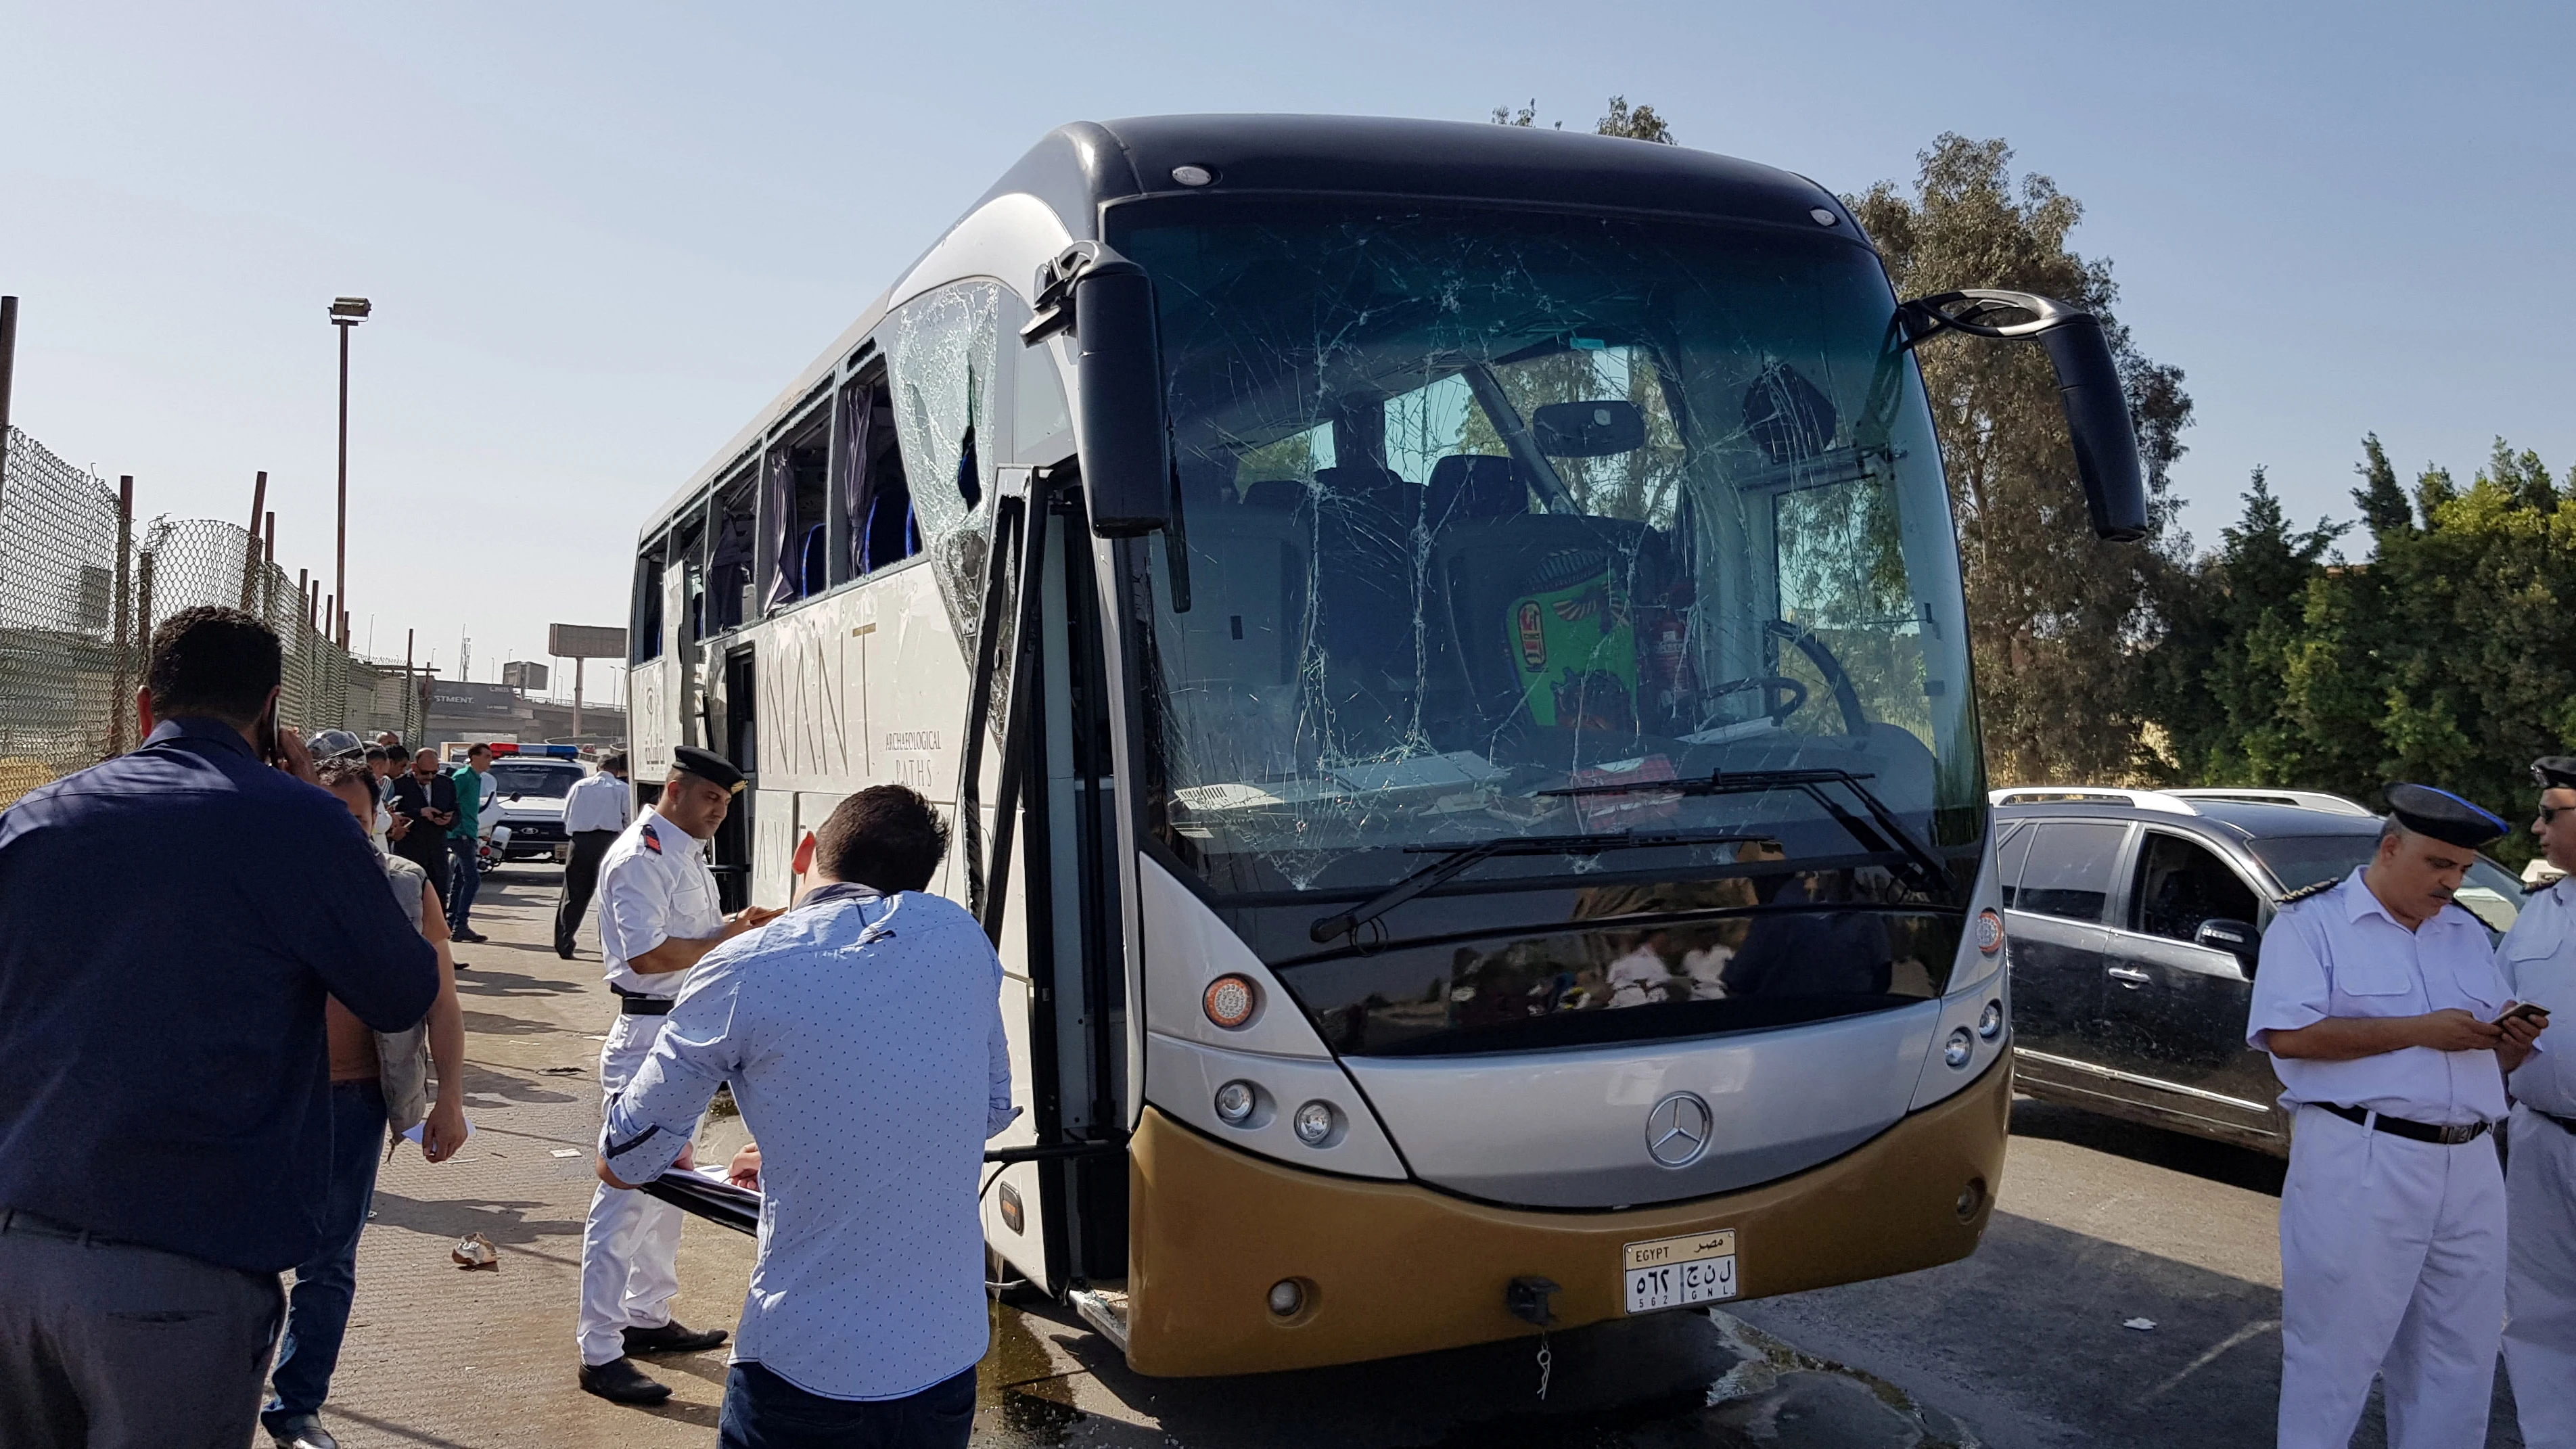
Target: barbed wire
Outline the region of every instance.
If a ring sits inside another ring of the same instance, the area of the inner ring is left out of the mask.
[[[19,429],[10,428],[0,455],[0,810],[36,787],[136,746],[133,696],[140,682],[151,629],[184,609],[205,604],[244,608],[279,634],[283,653],[279,722],[300,732],[344,727],[366,738],[388,729],[413,742],[426,734],[420,675],[353,656],[339,647],[287,571],[261,555],[249,530],[221,520],[156,518],[138,529],[120,508],[117,490],[96,473],[70,464]]]

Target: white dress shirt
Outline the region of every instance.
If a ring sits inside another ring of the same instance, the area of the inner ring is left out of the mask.
[[[2526,898],[2513,928],[2507,934],[2499,951],[2501,969],[2511,998],[2549,1008],[2553,1024],[2563,1020],[2576,1029],[2576,876],[2568,876]],[[2514,1097],[2538,1109],[2561,1117],[2576,1117],[2576,1035],[2561,1036],[2554,1024],[2535,1044],[2533,1052],[2509,1080]]]
[[[2263,936],[2247,1030],[2248,1045],[2265,1050],[2264,1031],[2299,1029],[2327,1017],[2399,1017],[2457,1008],[2491,1021],[2509,998],[2485,927],[2462,907],[2449,904],[2411,933],[2385,910],[2357,869],[2339,885],[2284,908]],[[2273,1057],[2287,1106],[2311,1103],[2351,1106],[2423,1123],[2453,1125],[2499,1121],[2506,1115],[2503,1080],[2492,1050],[2446,1052],[2427,1047],[2408,1048],[2342,1061]]]
[[[572,785],[564,800],[563,827],[567,834],[600,831],[624,831],[631,822],[633,794],[626,781],[602,772],[589,775]]]
[[[600,931],[608,983],[630,992],[653,995],[678,995],[685,973],[637,973],[628,962],[670,939],[703,939],[719,935],[725,927],[716,885],[700,842],[649,808],[604,853],[598,890]]]
[[[755,1362],[811,1393],[850,1401],[901,1398],[938,1384],[979,1362],[989,1341],[977,1191],[983,1142],[1012,1122],[1009,1063],[997,997],[1003,971],[979,924],[957,903],[909,892],[889,899],[858,891],[856,897],[810,902],[710,953],[694,970],[641,1068],[608,1108],[601,1147],[611,1173],[632,1184],[658,1177],[678,1155],[719,1082],[727,1083],[762,1154],[759,1252],[733,1348],[734,1362]]]

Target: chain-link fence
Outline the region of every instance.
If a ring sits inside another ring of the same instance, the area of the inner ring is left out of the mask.
[[[152,626],[191,606],[216,604],[247,609],[279,633],[284,653],[279,720],[299,732],[339,726],[369,737],[388,729],[412,741],[426,733],[420,680],[402,667],[355,658],[333,642],[294,581],[257,551],[248,530],[216,520],[158,518],[138,527],[104,478],[69,463],[12,427],[0,467],[0,809],[35,787],[135,745],[133,699]]]

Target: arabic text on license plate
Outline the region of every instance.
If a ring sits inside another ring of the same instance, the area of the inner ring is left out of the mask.
[[[1733,1298],[1737,1292],[1735,1230],[1718,1231],[1625,1244],[1623,1273],[1626,1311],[1631,1314]]]

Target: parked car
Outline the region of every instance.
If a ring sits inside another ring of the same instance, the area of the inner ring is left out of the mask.
[[[2348,874],[2374,853],[2382,819],[2360,804],[2340,796],[2306,791],[2024,788],[1993,791],[2016,1042],[2016,1086],[2030,1095],[2283,1155],[2290,1139],[2269,1057],[2243,1044],[2261,938],[2285,894]],[[2456,898],[2499,939],[2517,915],[2524,887],[2510,871],[2482,855]]]
[[[561,862],[569,859],[569,839],[561,824],[565,798],[573,784],[588,774],[569,746],[497,746],[491,774],[495,789],[485,813],[486,839],[483,856],[486,873],[507,862],[534,860]]]

